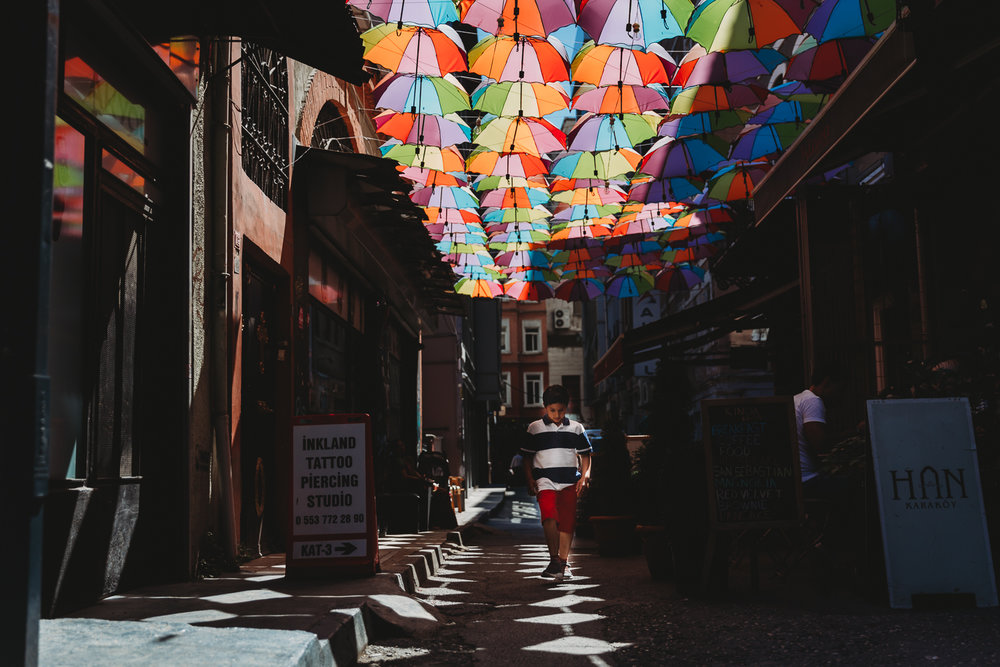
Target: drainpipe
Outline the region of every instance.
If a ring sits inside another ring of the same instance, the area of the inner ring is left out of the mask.
[[[231,405],[229,389],[228,301],[231,275],[228,269],[228,252],[230,235],[228,214],[231,124],[230,119],[230,56],[229,41],[220,38],[214,42],[213,69],[209,93],[211,102],[210,187],[211,210],[210,215],[212,255],[211,260],[212,289],[211,296],[211,404],[216,452],[220,470],[223,540],[226,556],[232,563],[237,561],[237,540],[233,488],[231,445]]]

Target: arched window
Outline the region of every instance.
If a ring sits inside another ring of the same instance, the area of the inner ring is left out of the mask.
[[[351,139],[351,134],[339,107],[332,102],[327,102],[320,111],[312,135],[311,146],[317,148],[340,152],[354,152],[354,145]]]

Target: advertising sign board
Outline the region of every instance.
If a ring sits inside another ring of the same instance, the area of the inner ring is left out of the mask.
[[[964,398],[874,400],[867,403],[877,493],[879,501],[890,603],[893,608],[912,608],[916,596],[974,597],[977,606],[996,606],[998,602],[981,488],[973,426],[968,401]]]
[[[293,422],[291,474],[290,531],[287,550],[286,571],[289,576],[355,573],[374,573],[378,564],[377,531],[374,502],[373,462],[370,421],[369,415],[340,414],[296,417]]]

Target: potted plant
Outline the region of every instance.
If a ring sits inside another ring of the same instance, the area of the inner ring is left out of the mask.
[[[598,545],[598,553],[604,556],[627,555],[636,551],[635,526],[636,500],[631,475],[631,459],[627,447],[626,435],[619,420],[613,416],[602,430],[601,448],[592,456],[591,483],[586,495],[587,522]]]

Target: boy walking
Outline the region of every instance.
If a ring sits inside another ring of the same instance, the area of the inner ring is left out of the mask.
[[[565,417],[569,401],[568,391],[560,385],[552,385],[544,391],[542,397],[545,412],[542,418],[531,423],[528,428],[526,442],[522,448],[523,462],[530,492],[537,497],[544,533],[550,556],[550,563],[541,574],[543,578],[559,580],[571,577],[568,559],[574,533],[578,495],[589,483],[592,447],[581,424]]]

